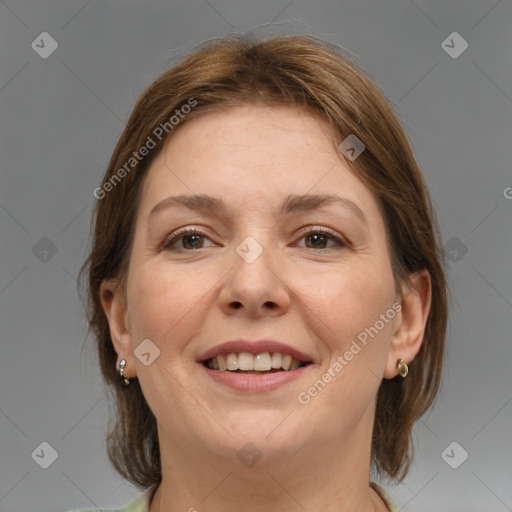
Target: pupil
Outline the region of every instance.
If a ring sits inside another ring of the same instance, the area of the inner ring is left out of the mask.
[[[188,242],[191,238],[195,238],[196,240],[201,238],[202,236],[203,235],[196,234],[194,235],[189,235],[185,237],[183,239],[185,247],[190,248],[197,248],[198,246],[193,244],[189,244]]]
[[[325,240],[325,239],[324,235],[316,234],[314,234],[309,236],[310,241],[315,240],[320,242],[320,244],[324,242]],[[314,242],[313,243],[314,246],[316,246],[320,245]]]

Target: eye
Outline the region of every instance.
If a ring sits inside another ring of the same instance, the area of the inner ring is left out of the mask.
[[[347,247],[347,244],[344,242],[331,231],[325,228],[315,228],[313,229],[309,229],[301,233],[302,237],[301,239],[305,239],[306,241],[310,241],[309,247],[306,242],[306,247],[316,249],[329,249],[324,245],[330,241],[340,248]]]
[[[196,228],[192,229],[186,228],[187,229],[178,230],[170,235],[164,242],[162,245],[162,249],[169,250],[176,250],[178,251],[183,250],[187,251],[192,250],[201,249],[204,243],[204,239],[208,238],[206,233]],[[180,240],[182,245],[183,246],[176,248],[175,246]]]
[[[197,228],[192,229],[188,228],[184,228],[173,233],[166,239],[162,245],[162,249],[166,250],[187,251],[200,249],[204,247],[204,239],[209,240],[207,234],[203,231]],[[304,229],[301,233],[301,240],[306,239],[306,248],[319,249],[328,249],[333,247],[324,246],[329,242],[333,242],[335,246],[340,248],[347,247],[347,244],[343,241],[333,232],[325,228]],[[180,242],[182,247],[175,247]]]

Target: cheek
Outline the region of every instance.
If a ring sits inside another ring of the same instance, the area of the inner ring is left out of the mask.
[[[391,307],[394,295],[394,284],[391,276],[382,269],[362,265],[353,267],[341,273],[334,279],[330,279],[322,291],[324,306],[320,311],[324,310],[326,316],[325,320],[337,336],[338,344],[340,349],[355,338],[362,332],[374,325],[379,318],[381,314],[385,314],[386,310]],[[383,329],[379,322],[380,330],[390,333],[390,324],[386,323]]]
[[[129,305],[132,334],[141,339],[150,338],[162,349],[171,350],[179,347],[179,342],[194,316],[194,312],[199,310],[201,299],[208,287],[199,284],[201,280],[199,275],[183,277],[175,268],[171,270],[168,265],[160,264],[156,265],[141,265],[132,277],[131,287],[128,291],[129,297],[133,297],[133,302]]]
[[[183,276],[177,268],[172,268],[164,262],[139,264],[135,269],[128,284],[128,296],[132,298],[129,304],[129,311],[132,347],[135,350],[142,340],[149,339],[158,347],[159,352],[153,363],[147,366],[141,362],[135,361],[139,380],[148,404],[158,418],[167,418],[167,422],[175,421],[169,411],[186,407],[181,401],[190,395],[181,392],[182,386],[175,383],[184,377],[181,361],[190,357],[187,351],[188,342],[197,333],[198,315],[202,314],[201,299],[209,288],[200,284],[201,278],[200,274]],[[175,425],[175,431],[179,430],[179,426]]]
[[[340,429],[353,427],[364,417],[378,390],[384,373],[395,313],[392,307],[394,296],[394,281],[378,268],[373,272],[367,267],[340,273],[336,279],[324,283],[320,292],[315,296],[315,300],[322,300],[323,306],[317,305],[315,310],[321,317],[322,322],[316,324],[329,327],[323,331],[329,336],[324,339],[328,354],[313,381],[309,383],[309,387],[302,390],[301,403],[308,400],[318,420],[327,426],[327,430],[336,432]],[[384,314],[385,320],[380,317]]]

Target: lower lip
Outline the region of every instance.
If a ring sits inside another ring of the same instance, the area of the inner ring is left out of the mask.
[[[211,378],[216,381],[239,391],[254,393],[272,391],[285,384],[293,381],[299,378],[312,364],[290,371],[283,371],[267,374],[258,375],[254,374],[250,375],[236,373],[228,371],[213,370],[208,368],[201,363],[200,365]]]

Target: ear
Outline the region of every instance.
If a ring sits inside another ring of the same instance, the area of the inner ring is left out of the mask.
[[[101,303],[109,324],[111,339],[118,356],[116,366],[119,370],[119,364],[122,359],[126,359],[126,364],[124,372],[124,376],[131,378],[136,376],[136,366],[134,358],[131,340],[130,328],[128,318],[126,301],[120,286],[112,279],[102,281],[100,288],[100,297]]]
[[[403,359],[407,364],[411,363],[419,351],[424,338],[425,328],[431,305],[431,277],[428,270],[424,269],[409,276],[411,288],[404,284],[402,289],[401,310],[395,318],[395,325],[388,356],[384,378],[390,379],[398,375],[397,364],[397,359]]]

